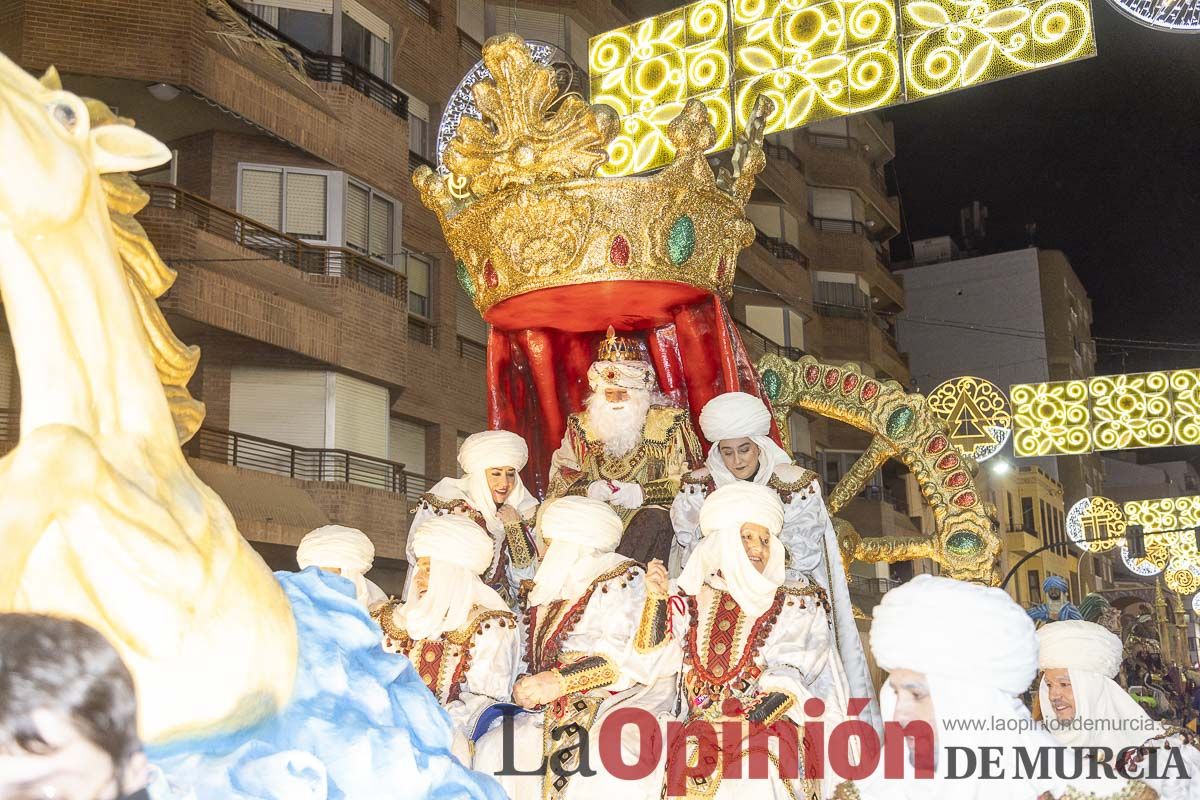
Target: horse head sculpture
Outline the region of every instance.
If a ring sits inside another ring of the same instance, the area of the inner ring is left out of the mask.
[[[115,644],[133,673],[139,691],[142,736],[151,742],[236,729],[276,712],[291,697],[297,658],[295,623],[288,602],[265,564],[241,537],[227,508],[192,472],[179,446],[201,423],[204,409],[185,389],[200,354],[175,338],[155,301],[175,279],[133,217],[149,199],[125,172],[156,166],[170,158],[166,147],[101,104],[64,91],[53,68],[39,81],[0,54],[0,282],[0,294],[14,345],[21,386],[20,443],[0,464],[0,611],[30,611],[77,617],[101,631]]]

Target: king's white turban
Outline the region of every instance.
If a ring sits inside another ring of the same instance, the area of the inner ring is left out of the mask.
[[[759,468],[751,480],[764,486],[768,483],[778,465],[792,463],[791,456],[769,436],[772,418],[766,404],[759,398],[744,392],[731,392],[717,396],[704,405],[699,418],[700,427],[710,446],[706,464],[717,488],[738,480],[726,466],[719,450],[719,443],[724,440],[750,438],[759,449]]]
[[[550,543],[536,573],[529,603],[534,606],[560,599],[579,598],[596,578],[628,559],[614,552],[624,531],[623,522],[608,503],[581,496],[567,496],[551,502],[542,514],[540,528],[541,536]]]
[[[651,364],[643,361],[595,361],[588,370],[589,385],[594,390],[607,387],[649,391],[655,388],[657,384],[656,374]]]
[[[500,468],[511,467],[519,471],[524,468],[528,460],[528,447],[525,441],[515,433],[502,430],[490,430],[470,435],[463,441],[458,454],[458,462],[464,473],[468,475],[482,473],[490,468]]]
[[[870,646],[880,667],[886,670],[907,669],[933,676],[945,676],[996,689],[1014,697],[1028,689],[1037,672],[1038,642],[1033,621],[1003,590],[930,575],[919,575],[910,581],[887,592],[874,611],[870,635]]]
[[[362,531],[339,525],[327,525],[312,531],[303,537],[298,547],[296,557],[301,570],[312,566],[339,569],[342,575],[355,584],[357,601],[368,606],[386,598],[382,591],[363,576],[372,568],[375,552],[374,544]]]
[[[425,593],[418,598],[411,592],[407,602],[393,613],[394,621],[414,639],[428,639],[460,628],[470,621],[472,610],[477,607],[499,610],[507,610],[507,605],[497,592],[483,583],[480,577],[492,563],[493,545],[491,536],[470,518],[457,515],[434,516],[421,524],[413,533],[413,550],[417,558],[429,558],[429,581]]]
[[[785,579],[783,546],[778,537],[784,522],[784,509],[776,491],[756,483],[737,481],[717,489],[705,499],[700,512],[700,524],[703,538],[689,557],[678,582],[679,589],[696,596],[705,582],[729,592],[749,617],[756,618],[768,610]],[[764,571],[760,574],[747,557],[741,537],[741,527],[747,523],[758,524],[770,532],[769,553]]]
[[[1100,625],[1085,621],[1070,620],[1048,623],[1036,632],[1040,644],[1039,663],[1040,669],[1076,669],[1094,673],[1113,679],[1119,672],[1123,656],[1123,644],[1121,639]]]

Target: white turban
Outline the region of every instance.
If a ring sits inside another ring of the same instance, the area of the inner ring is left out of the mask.
[[[459,448],[458,462],[465,474],[483,473],[490,468],[500,468],[511,467],[519,471],[524,468],[528,460],[528,447],[525,441],[515,433],[502,430],[490,430],[468,436]]]
[[[435,516],[421,524],[413,533],[413,551],[418,558],[426,557],[430,559],[428,589],[418,598],[411,591],[408,601],[393,612],[394,622],[414,639],[429,639],[448,631],[457,630],[470,621],[472,610],[478,606],[498,610],[507,610],[507,605],[497,592],[483,583],[480,577],[491,565],[493,550],[492,538],[480,526],[466,517],[455,515]]]
[[[943,800],[1006,800],[1017,797],[1061,796],[1066,786],[1058,777],[1013,775],[1003,780],[983,780],[976,774],[959,780],[948,777],[949,749],[995,747],[1005,768],[1010,770],[1020,750],[1031,752],[1054,745],[1054,740],[1035,726],[1019,695],[1030,687],[1037,668],[1037,640],[1032,620],[1003,590],[930,575],[921,575],[886,593],[874,611],[869,644],[879,666],[888,671],[903,669],[925,673],[936,719],[937,748],[934,780],[882,780],[904,796]],[[897,695],[890,679],[880,694],[884,722],[896,719]],[[907,776],[912,770],[911,752],[902,762]]]
[[[751,480],[766,486],[778,465],[792,463],[792,457],[769,436],[772,419],[770,411],[760,398],[742,392],[731,392],[716,396],[705,404],[698,421],[704,436],[711,443],[706,464],[718,488],[738,480],[724,463],[719,446],[722,440],[749,438],[759,449],[759,468]]]
[[[777,591],[784,581],[784,548],[778,537],[784,521],[784,509],[776,491],[755,483],[738,481],[719,488],[706,498],[700,512],[700,525],[703,538],[689,557],[678,582],[680,589],[694,597],[706,581],[718,589],[727,590],[750,618],[757,618],[767,611],[773,603]],[[747,557],[741,537],[741,527],[747,523],[761,525],[771,533],[766,569],[760,574]]]
[[[1034,624],[1023,609],[1003,590],[930,575],[919,575],[907,583],[888,591],[874,611],[870,635],[870,646],[880,667],[886,670],[905,669],[932,675],[959,677],[974,684],[995,688],[1015,697],[1029,688],[1037,672],[1038,644]]]
[[[595,361],[588,370],[588,378],[590,387],[595,390],[605,387],[651,391],[657,386],[657,379],[653,366],[646,361]]]
[[[1126,747],[1135,747],[1163,731],[1162,726],[1152,721],[1141,706],[1113,679],[1119,672],[1123,654],[1122,640],[1102,626],[1090,622],[1073,620],[1048,623],[1037,632],[1041,647],[1039,665],[1043,670],[1067,669],[1074,701],[1076,724],[1059,724],[1052,706],[1046,681],[1039,683],[1040,706],[1047,729],[1062,745],[1078,747],[1107,747],[1115,753]]]
[[[466,438],[460,447],[458,461],[464,472],[464,478],[446,478],[438,482],[429,492],[449,501],[463,499],[482,516],[495,541],[494,560],[504,536],[504,525],[499,516],[497,507],[488,484],[486,470],[510,467],[517,470],[515,483],[504,502],[524,518],[530,517],[538,502],[527,490],[519,473],[528,461],[528,446],[521,437],[509,431],[495,430],[476,433]]]
[[[567,496],[554,501],[546,506],[541,518],[540,529],[542,537],[550,543],[534,577],[534,586],[529,599],[530,605],[538,605],[558,599],[574,599],[582,595],[596,578],[629,559],[614,552],[621,539],[624,527],[620,518],[608,503],[581,496]]]
[[[1123,656],[1123,644],[1120,638],[1098,624],[1079,620],[1051,622],[1037,631],[1040,648],[1039,665],[1040,669],[1078,669],[1098,674],[1110,679],[1115,678],[1120,669]]]
[[[368,608],[387,599],[385,593],[363,576],[372,568],[375,552],[374,544],[362,531],[339,525],[327,525],[312,531],[303,537],[298,547],[296,557],[301,571],[311,566],[340,569],[342,576],[354,583],[357,601]]]

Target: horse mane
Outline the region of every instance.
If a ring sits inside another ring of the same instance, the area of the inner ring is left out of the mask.
[[[176,337],[156,302],[174,283],[177,273],[163,262],[142,226],[134,216],[146,206],[150,198],[126,172],[100,175],[117,249],[141,323],[147,335],[153,360],[169,406],[180,442],[187,442],[200,427],[206,414],[204,404],[191,397],[187,385],[197,366],[200,355],[199,347],[186,345]],[[133,120],[119,117],[102,101],[85,98],[92,128],[116,124],[133,126]]]

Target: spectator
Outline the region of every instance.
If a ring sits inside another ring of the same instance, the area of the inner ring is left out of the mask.
[[[144,790],[149,768],[137,732],[137,706],[132,677],[113,647],[96,631],[77,621],[33,614],[0,614],[0,800],[131,800],[148,797]]]

